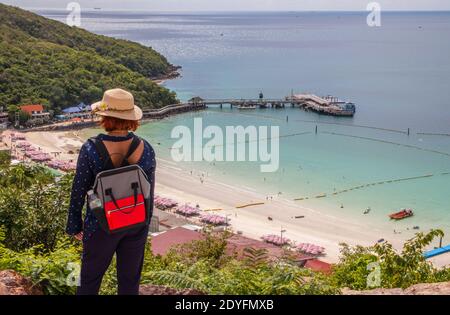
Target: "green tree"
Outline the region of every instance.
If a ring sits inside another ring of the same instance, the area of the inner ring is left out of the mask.
[[[76,105],[81,102],[89,104],[100,99],[105,89],[120,87],[128,90],[135,95],[136,103],[145,108],[156,108],[178,102],[174,93],[154,83],[151,79],[166,76],[176,69],[164,57],[152,49],[133,42],[115,39],[93,34],[83,30],[16,8],[0,4],[0,104],[20,105],[25,104],[44,104],[48,110],[55,110],[56,114],[61,109]],[[9,118],[14,122],[14,114]]]
[[[17,111],[18,112],[19,111],[19,107],[15,105],[9,105],[7,108],[7,112],[9,117],[9,121],[12,122],[16,121],[15,120],[15,116]]]
[[[3,167],[5,167],[9,165],[11,161],[11,156],[9,151],[5,150],[1,151],[0,152],[0,168]]]
[[[450,277],[445,278],[449,273],[447,267],[447,271],[438,270],[429,262],[424,258],[423,253],[426,247],[436,238],[443,236],[443,231],[439,230],[432,230],[428,233],[417,233],[415,237],[407,241],[404,245],[402,251],[398,253],[389,242],[378,243],[370,247],[364,247],[360,246],[352,247],[342,243],[340,262],[334,266],[333,278],[337,286],[342,287],[347,287],[358,290],[367,289],[367,280],[371,271],[367,268],[370,263],[378,263],[380,270],[380,282],[379,287],[388,288],[405,288],[418,283],[423,283],[439,281],[450,280]]]
[[[29,121],[31,117],[31,116],[28,112],[22,111],[20,111],[19,114],[19,123],[22,125]]]
[[[44,250],[49,251],[53,251],[59,238],[63,236],[65,232],[65,225],[71,187],[70,183],[72,176],[67,175],[57,182],[45,169],[39,168],[29,168],[22,165],[18,165],[2,171],[1,181],[3,185],[0,188],[0,225],[5,226],[6,239],[6,243],[9,248],[19,251],[38,245],[42,245]],[[60,199],[55,196],[65,196]]]
[[[6,241],[4,229],[0,227],[0,270],[11,269],[16,271],[22,275],[30,278],[34,284],[42,287],[45,294],[52,295],[71,295],[75,294],[76,288],[77,274],[79,270],[80,262],[81,246],[65,237],[58,240],[58,242],[53,251],[49,252],[44,249],[42,245],[37,245],[24,251],[15,251],[5,246]]]

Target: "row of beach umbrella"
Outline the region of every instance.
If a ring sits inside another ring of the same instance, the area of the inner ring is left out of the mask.
[[[158,209],[165,210],[173,208],[177,206],[179,204],[174,200],[172,199],[159,196],[155,196],[154,201],[155,205]]]
[[[176,212],[183,215],[188,216],[194,216],[198,215],[200,211],[198,208],[187,205],[183,205],[176,208],[175,211]]]
[[[323,254],[325,252],[325,248],[320,246],[308,243],[300,243],[292,247],[305,254],[313,255],[315,256]],[[270,234],[261,237],[261,239],[268,243],[278,246],[290,245],[292,243],[290,239],[282,237],[278,235]]]
[[[278,235],[270,234],[269,234],[261,237],[261,239],[268,243],[279,246],[282,246],[287,245],[291,243],[291,240],[287,238],[282,237]]]
[[[67,161],[63,161],[55,159],[53,159],[51,155],[47,153],[43,152],[32,145],[32,144],[25,140],[25,135],[15,133],[11,134],[11,138],[13,141],[17,141],[15,145],[20,150],[21,150],[24,155],[29,158],[33,161],[44,164],[49,167],[54,169],[58,169],[64,171],[71,171],[76,169],[76,163]]]
[[[196,207],[194,207],[187,205],[178,206],[178,202],[170,198],[163,197],[156,195],[154,199],[155,206],[159,209],[164,210],[172,209],[176,207],[175,212],[187,216],[195,216],[199,214],[200,210]],[[209,224],[218,226],[227,224],[227,219],[223,216],[212,214],[205,214],[200,217],[200,221]]]
[[[11,140],[15,141],[20,140],[26,140],[26,138],[24,134],[18,133],[11,133]]]
[[[315,255],[319,255],[324,253],[325,249],[325,248],[320,246],[308,243],[298,243],[296,247],[298,251],[299,251],[306,254]]]
[[[227,225],[227,218],[219,215],[211,214],[205,214],[207,215],[202,215],[200,220],[205,223],[218,226],[223,225]]]
[[[69,162],[57,160],[51,160],[46,163],[47,166],[54,169],[59,169],[63,171],[70,171],[76,169],[76,164],[72,162]]]

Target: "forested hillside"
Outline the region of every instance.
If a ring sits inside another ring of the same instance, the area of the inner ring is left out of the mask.
[[[57,112],[61,109],[82,102],[89,104],[99,99],[106,88],[120,87],[130,90],[135,96],[137,104],[143,107],[154,108],[177,102],[175,94],[153,83],[151,79],[163,77],[173,72],[175,68],[161,55],[152,49],[133,42],[105,37],[74,27],[70,27],[62,23],[48,19],[24,10],[0,4],[0,106],[18,105],[26,103],[41,103]]]

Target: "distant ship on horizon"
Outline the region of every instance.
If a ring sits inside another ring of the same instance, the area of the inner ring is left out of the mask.
[[[98,7],[94,7],[94,10],[102,10],[102,8]]]

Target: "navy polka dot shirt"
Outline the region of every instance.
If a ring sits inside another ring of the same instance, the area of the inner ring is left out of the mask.
[[[92,189],[96,176],[100,172],[104,170],[104,166],[100,159],[100,157],[96,150],[95,146],[90,140],[82,145],[78,159],[76,173],[73,183],[70,202],[70,206],[68,216],[66,232],[71,235],[75,235],[83,231],[84,235],[83,239],[88,240],[96,230],[100,228],[99,223],[90,209],[86,200],[87,192]],[[154,184],[155,186],[154,171],[156,166],[155,155],[153,148],[147,141],[144,140],[144,151],[141,159],[137,164],[142,168],[147,175],[151,184],[151,193],[154,197]],[[99,135],[99,139],[103,141],[109,141],[118,142],[130,140],[135,134],[130,133],[126,136],[113,136],[102,134]],[[82,214],[82,210],[85,204],[87,209],[83,225]],[[151,210],[153,210],[153,198],[151,201]]]

